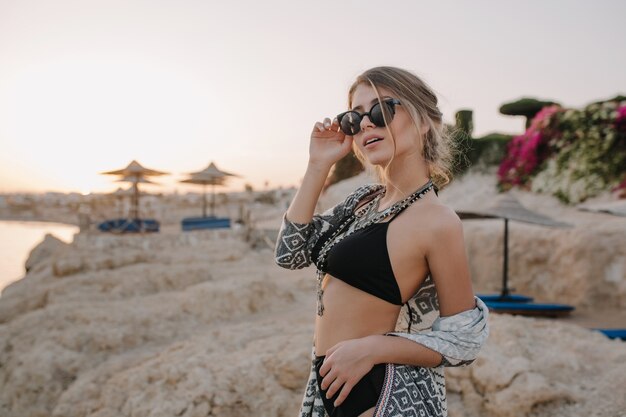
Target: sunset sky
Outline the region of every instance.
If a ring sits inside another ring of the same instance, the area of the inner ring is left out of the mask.
[[[521,133],[525,120],[498,115],[500,104],[526,96],[559,101],[563,106],[580,107],[593,101],[626,93],[626,1],[387,1],[254,1],[238,2],[131,0],[84,1],[0,0],[0,192],[28,191],[97,192],[117,189],[121,185],[98,172],[122,168],[135,158],[145,166],[173,174],[154,179],[164,185],[141,187],[152,192],[199,190],[176,182],[186,173],[203,169],[213,160],[220,168],[243,176],[230,182],[230,190],[239,191],[249,182],[255,188],[298,185],[305,170],[310,132],[315,122],[346,110],[346,92],[354,77],[371,66],[392,65],[409,69],[425,80],[437,92],[446,123],[461,109],[473,109],[475,136],[492,132]]]

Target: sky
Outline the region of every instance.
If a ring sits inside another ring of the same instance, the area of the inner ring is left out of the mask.
[[[582,107],[588,103],[626,93],[626,2],[620,0],[476,1],[291,1],[89,0],[0,0],[0,192],[105,192],[129,186],[99,172],[123,168],[134,159],[146,167],[171,173],[153,180],[162,185],[141,185],[147,192],[200,191],[197,187],[178,183],[188,172],[200,171],[214,161],[219,168],[239,175],[219,191],[241,191],[247,183],[255,189],[298,186],[306,170],[310,134],[315,122],[347,110],[347,91],[354,78],[371,66],[390,65],[405,68],[422,78],[437,94],[444,121],[451,124],[458,109],[473,109],[475,137],[495,131],[519,135],[524,129],[524,118],[499,115],[500,105],[524,97],[553,100],[567,107]]]

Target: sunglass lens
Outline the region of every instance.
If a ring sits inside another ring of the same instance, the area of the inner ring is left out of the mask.
[[[371,110],[371,120],[376,126],[383,127],[385,126],[385,117],[390,123],[392,119],[394,114],[394,107],[392,103],[388,102],[383,102],[382,106],[378,103],[373,106]],[[384,111],[384,117],[382,116]]]
[[[341,119],[340,123],[341,129],[346,135],[352,136],[356,134],[360,131],[360,127],[361,117],[355,112],[350,111],[344,115]]]

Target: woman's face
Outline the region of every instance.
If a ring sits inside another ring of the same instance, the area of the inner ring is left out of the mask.
[[[385,127],[379,127],[373,124],[367,115],[361,120],[361,130],[353,136],[354,143],[369,162],[374,165],[385,165],[391,158],[394,152],[392,140]],[[402,105],[395,105],[395,115],[389,126],[396,143],[396,150],[394,158],[411,153],[420,154],[417,143],[417,132],[409,115]],[[372,106],[378,102],[375,90],[368,84],[362,84],[357,85],[352,97],[352,109],[360,113],[369,112]],[[377,87],[382,100],[389,98],[399,98],[383,87]],[[366,142],[374,137],[383,139],[365,146]]]

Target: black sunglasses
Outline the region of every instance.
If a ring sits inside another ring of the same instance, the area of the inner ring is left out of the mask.
[[[373,124],[379,127],[385,127],[385,122],[384,113],[390,123],[391,122],[395,113],[395,106],[402,103],[397,99],[387,99],[382,101],[383,105],[382,107],[379,102],[372,106],[369,112],[363,113],[361,114],[353,110],[350,110],[342,113],[337,116],[338,122],[343,133],[349,136],[352,136],[360,132],[361,129],[360,124],[364,116],[368,116]]]

